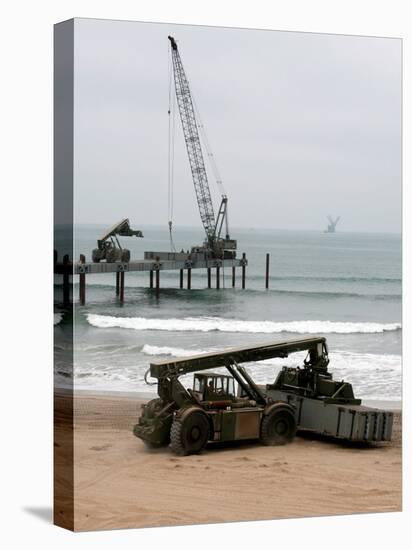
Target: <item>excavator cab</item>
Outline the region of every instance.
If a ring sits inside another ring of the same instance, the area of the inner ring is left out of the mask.
[[[200,401],[210,401],[235,400],[235,386],[233,377],[224,374],[209,372],[202,373],[194,373],[193,392]]]

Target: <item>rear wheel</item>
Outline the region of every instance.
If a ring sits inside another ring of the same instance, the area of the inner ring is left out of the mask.
[[[276,404],[271,406],[267,412],[263,417],[261,424],[261,428],[260,439],[263,444],[269,446],[285,444],[293,440],[296,432],[296,421],[293,413],[288,406],[281,404]]]
[[[209,422],[206,414],[200,409],[193,408],[174,418],[171,428],[170,437],[171,442],[170,445],[173,451],[178,455],[182,456],[199,453],[206,445],[209,439]]]

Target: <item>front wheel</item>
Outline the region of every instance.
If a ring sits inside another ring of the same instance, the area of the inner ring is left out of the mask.
[[[266,413],[265,413],[261,422],[260,440],[264,445],[271,446],[285,444],[293,440],[296,433],[296,421],[293,412],[287,404],[279,403],[271,406]]]
[[[206,414],[200,409],[194,407],[189,409],[179,416],[175,417],[172,424],[170,434],[171,448],[177,455],[182,456],[199,453],[206,445],[209,439],[209,422]]]

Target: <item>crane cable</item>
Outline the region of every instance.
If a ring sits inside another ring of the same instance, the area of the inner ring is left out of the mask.
[[[204,147],[206,151],[210,166],[214,176],[218,191],[222,198],[227,197],[226,193],[220,173],[213,153],[211,148],[206,129],[202,120],[199,109],[192,91],[192,100],[194,108],[196,115],[197,124]],[[225,225],[226,235],[230,234],[229,233],[229,224],[228,217],[227,204],[226,203],[225,220]],[[224,286],[224,268],[223,270],[223,288]]]
[[[168,97],[169,95],[168,114],[168,221],[170,244],[171,252],[177,252],[174,244],[172,232],[173,220],[173,201],[174,179],[174,160],[175,138],[175,115],[176,111],[175,106],[175,97],[172,93],[172,78],[173,70],[168,49],[169,71],[169,90]]]
[[[193,105],[196,116],[196,124],[199,130],[200,136],[204,145],[212,172],[218,188],[219,193],[223,196],[226,196],[226,194],[220,174],[212,151],[208,138],[205,126],[204,126],[197,103],[195,97],[192,85],[190,85],[190,92]],[[188,72],[187,67],[185,65],[186,78],[188,83],[192,82],[191,81],[190,76]],[[183,59],[180,51],[179,54],[183,65]]]
[[[201,118],[199,110],[192,91],[192,100],[197,118],[198,123],[197,124],[202,140],[204,146],[206,151],[209,162],[211,168],[219,191],[222,196],[226,195],[221,176],[219,171],[213,154],[205,127]]]
[[[169,150],[168,173],[168,212],[169,222],[168,220],[171,251],[175,253],[176,249],[173,240],[172,230],[173,220],[173,198],[174,176],[174,161],[175,139],[176,96],[172,92],[172,84],[174,73],[173,62],[168,54],[169,64],[169,107],[168,111],[169,119]],[[207,136],[206,129],[202,121],[198,107],[193,92],[192,87],[190,93],[196,117],[195,122],[200,134],[206,152],[210,167],[213,173],[218,190],[222,197],[227,197],[220,174]],[[226,233],[228,233],[228,220],[225,215],[226,227]],[[186,79],[189,84],[189,79],[186,72]],[[224,283],[224,269],[223,271],[223,285]]]

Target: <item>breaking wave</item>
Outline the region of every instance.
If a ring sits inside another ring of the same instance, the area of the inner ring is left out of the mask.
[[[188,357],[193,355],[197,355],[211,352],[212,350],[189,349],[177,348],[165,346],[156,346],[145,344],[142,349],[142,353],[146,355],[153,356],[163,356],[184,357]]]
[[[131,329],[140,331],[147,330],[187,332],[209,332],[214,331],[238,333],[262,333],[271,334],[275,333],[322,334],[334,333],[338,334],[369,333],[380,333],[392,331],[397,331],[401,329],[401,323],[352,322],[343,322],[312,320],[276,322],[272,321],[252,321],[229,319],[214,317],[187,317],[182,319],[174,318],[165,319],[157,318],[131,317],[119,317],[94,314],[87,314],[87,321],[93,326],[99,328],[120,328]]]

